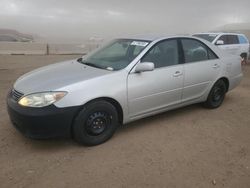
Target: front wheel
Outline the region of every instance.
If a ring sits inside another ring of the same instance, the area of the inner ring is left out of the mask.
[[[211,90],[208,96],[207,100],[204,104],[205,107],[210,108],[210,109],[217,108],[221,105],[224,100],[226,92],[226,85],[224,81],[222,80],[218,80],[214,85]]]
[[[97,145],[103,143],[112,137],[118,126],[118,115],[116,109],[113,105],[108,102],[104,101],[96,101],[88,104],[83,108],[77,116],[73,125],[73,136],[76,141],[81,144],[91,146]]]

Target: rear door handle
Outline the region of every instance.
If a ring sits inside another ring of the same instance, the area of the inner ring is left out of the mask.
[[[182,75],[182,72],[178,71],[176,71],[173,76],[176,77],[178,77]]]
[[[218,68],[221,67],[217,64],[214,64],[213,67],[214,68]]]

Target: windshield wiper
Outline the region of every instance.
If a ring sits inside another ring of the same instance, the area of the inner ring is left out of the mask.
[[[104,69],[111,71],[112,71],[115,69],[111,67],[106,67],[92,63],[88,62],[82,60],[82,58],[79,58],[77,61],[82,64],[86,64],[85,65],[97,68]]]
[[[82,61],[81,63],[86,65],[89,66],[102,69],[106,69],[102,66],[98,65],[95,64]]]

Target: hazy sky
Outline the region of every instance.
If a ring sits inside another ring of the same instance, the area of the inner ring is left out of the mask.
[[[210,30],[226,24],[237,23],[250,23],[250,0],[156,0],[154,1],[140,0],[47,0],[0,0],[0,28],[7,28],[16,29],[23,32],[34,33],[49,39],[57,39],[64,38],[69,40],[84,39],[91,37],[97,37],[108,38],[117,36],[128,35],[156,33],[160,34],[185,33],[197,32]]]

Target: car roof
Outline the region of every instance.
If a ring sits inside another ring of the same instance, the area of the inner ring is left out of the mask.
[[[142,40],[151,41],[155,41],[167,39],[174,38],[183,38],[181,37],[190,38],[196,38],[190,35],[141,35],[139,36],[127,37],[126,39]]]
[[[245,35],[240,33],[226,32],[202,32],[200,33],[196,33],[193,35],[201,34],[205,34],[218,35],[224,34],[231,35]]]
[[[139,40],[143,40],[152,42],[156,42],[167,39],[176,38],[187,38],[194,39],[198,40],[202,42],[207,46],[220,57],[224,56],[223,57],[228,55],[228,54],[221,50],[216,46],[204,39],[201,39],[201,38],[189,35],[177,35],[161,36],[148,35],[146,36],[141,36],[133,37],[121,38],[119,39]]]

